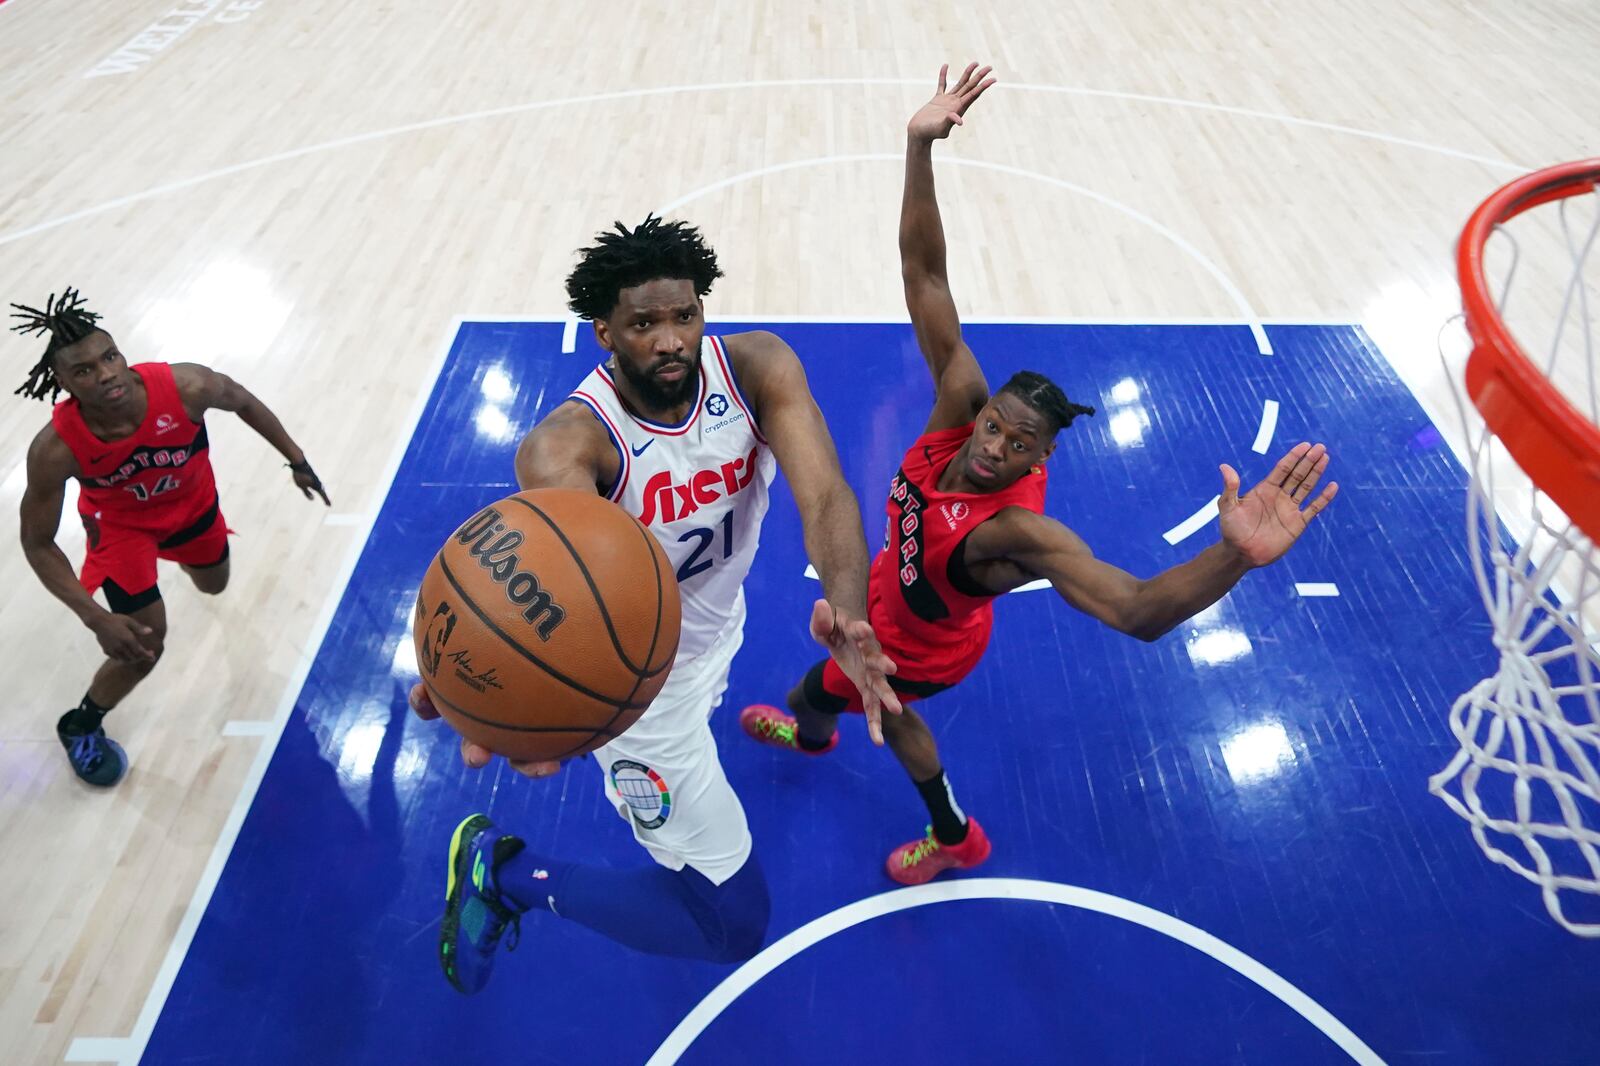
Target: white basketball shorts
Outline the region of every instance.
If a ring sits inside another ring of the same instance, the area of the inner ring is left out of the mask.
[[[746,612],[741,588],[726,626],[708,650],[693,659],[676,661],[665,685],[648,709],[626,733],[593,752],[605,779],[605,790],[621,816],[631,823],[635,837],[658,863],[675,871],[689,865],[717,885],[741,869],[751,853],[752,840],[744,810],[721,766],[709,725],[710,715],[722,703],[733,659],[741,645]]]

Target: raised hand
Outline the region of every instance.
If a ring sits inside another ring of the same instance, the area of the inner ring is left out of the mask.
[[[431,721],[440,718],[440,712],[433,704],[425,686],[418,682],[409,693],[410,706],[420,719]],[[495,753],[461,736],[460,745],[463,762],[470,768],[481,769],[493,759]],[[507,760],[515,771],[531,778],[539,778],[553,775],[561,769],[561,763],[556,761],[520,762]]]
[[[861,694],[864,714],[872,743],[880,746],[884,743],[881,722],[882,710],[900,715],[902,708],[886,678],[896,672],[896,665],[883,652],[869,624],[865,620],[851,619],[847,613],[824,600],[816,600],[809,628],[813,639],[825,648],[841,670]]]
[[[941,66],[937,91],[931,100],[915,113],[908,124],[908,134],[911,138],[930,142],[947,137],[954,126],[964,124],[962,117],[968,109],[996,79],[986,77],[993,69],[987,65],[980,70],[975,62],[968,65],[961,78],[953,89],[946,89],[948,64]]]
[[[1220,527],[1223,540],[1254,566],[1266,566],[1283,556],[1311,522],[1334,498],[1339,486],[1332,482],[1306,504],[1330,461],[1324,445],[1301,442],[1280,459],[1270,474],[1243,497],[1238,496],[1240,477],[1227,463],[1220,466],[1225,486],[1219,501]]]

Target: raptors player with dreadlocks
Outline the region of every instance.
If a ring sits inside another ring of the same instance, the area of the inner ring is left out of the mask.
[[[891,850],[885,871],[900,884],[921,884],[947,869],[976,867],[992,850],[984,829],[957,806],[931,730],[910,704],[952,688],[974,669],[989,645],[995,597],[1043,578],[1072,606],[1121,632],[1150,642],[1219,599],[1250,570],[1280,558],[1337,492],[1334,484],[1306,503],[1329,461],[1324,446],[1300,443],[1280,460],[1270,476],[1241,498],[1237,472],[1222,464],[1224,491],[1219,500],[1221,540],[1184,563],[1144,581],[1098,558],[1068,527],[1043,514],[1046,468],[1058,432],[1095,409],[1070,403],[1059,387],[1040,374],[1023,370],[992,393],[977,360],[965,343],[948,281],[944,237],[934,186],[931,145],[946,136],[993,81],[973,63],[948,93],[942,68],[936,95],[910,119],[899,239],[904,293],[915,333],[935,385],[935,403],[923,433],[909,448],[890,487],[886,544],[871,566],[867,617],[882,647],[899,669],[888,681],[905,711],[882,719],[882,734],[915,785],[931,817],[926,835]],[[741,726],[754,740],[792,751],[818,756],[836,747],[838,713],[860,710],[859,698],[828,662],[818,662],[788,696],[789,713],[759,704],[741,713]]]
[[[148,362],[131,366],[75,290],[69,288],[39,309],[14,303],[17,333],[47,335],[47,347],[16,394],[51,402],[64,390],[70,398],[55,405],[51,421],[34,439],[27,454],[27,483],[21,506],[21,540],[28,561],[46,588],[71,609],[96,636],[107,657],[95,673],[79,705],[60,717],[56,729],[77,777],[96,786],[115,785],[128,763],[121,747],[106,737],[101,719],[152,670],[163,651],[167,620],[157,581],[157,558],[179,563],[201,592],[219,594],[229,582],[228,529],[219,508],[203,416],[210,408],[234,412],[287,458],[294,482],[309,500],[314,492],[329,502],[318,478],[276,416],[258,399],[232,379],[198,364]],[[88,536],[87,556],[79,576],[55,541],[68,479],[80,481],[79,511]],[[92,597],[103,589],[109,611]]]

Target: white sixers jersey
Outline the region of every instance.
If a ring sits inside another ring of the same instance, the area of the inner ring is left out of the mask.
[[[744,579],[753,561],[775,462],[734,379],[726,351],[718,338],[706,337],[702,340],[698,392],[684,422],[676,426],[651,422],[626,409],[611,374],[602,364],[589,374],[570,397],[590,409],[606,429],[619,456],[620,473],[608,496],[640,520],[661,543],[675,571],[681,591],[682,625],[677,661],[683,662],[703,654],[733,616]]]

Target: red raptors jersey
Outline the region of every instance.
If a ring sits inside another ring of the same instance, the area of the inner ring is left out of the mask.
[[[79,513],[109,524],[157,532],[181,528],[210,508],[217,496],[204,423],[191,420],[184,408],[169,364],[153,362],[130,367],[143,381],[147,396],[147,409],[142,423],[131,436],[114,442],[101,441],[85,424],[76,398],[56,405],[51,416],[55,431],[71,450],[81,470]]]
[[[1047,477],[1043,467],[1036,467],[1006,489],[992,493],[944,493],[937,488],[941,474],[972,434],[972,424],[922,435],[907,452],[892,483],[887,505],[888,522],[884,550],[874,559],[869,579],[869,618],[881,642],[900,668],[900,676],[908,680],[954,683],[968,674],[986,648],[992,626],[994,596],[976,587],[959,561],[952,569],[952,558],[973,530],[1006,507],[1019,506],[1036,513],[1042,513]]]

